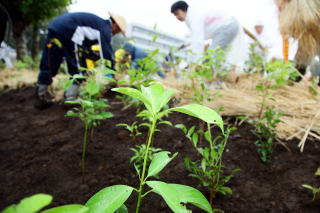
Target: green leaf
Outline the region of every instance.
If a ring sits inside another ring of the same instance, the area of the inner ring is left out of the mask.
[[[168,152],[165,151],[154,154],[154,155],[151,162],[149,167],[148,172],[147,178],[153,176],[157,175],[166,165],[176,157],[178,153],[176,153],[170,158],[168,155],[171,153],[169,152]]]
[[[66,205],[53,208],[40,212],[43,213],[85,213],[89,211],[89,208],[86,207],[82,205],[76,204],[69,204],[71,205]]]
[[[173,126],[173,124],[169,121],[160,121],[159,124],[165,124],[171,126]]]
[[[179,192],[179,196],[181,200],[181,202],[186,203],[190,203],[207,212],[212,212],[212,209],[210,204],[203,194],[198,190],[192,187],[178,184],[169,184],[172,186]]]
[[[206,211],[207,212],[211,213],[212,211],[211,207],[209,203],[201,193],[197,190],[191,187],[175,184],[168,184],[164,182],[158,181],[147,181],[146,184],[153,189],[155,193],[159,194],[165,201],[172,211],[176,213],[187,213],[192,211],[187,210],[185,205],[181,204],[184,203],[190,203]]]
[[[223,121],[220,115],[216,112],[210,108],[202,105],[196,104],[189,104],[191,105],[187,105],[170,109],[171,111],[175,111],[189,115],[195,117],[204,121],[210,124],[215,124],[220,127],[221,131],[224,132]]]
[[[176,124],[174,127],[181,129],[186,135],[187,133],[187,129],[185,125],[183,124]]]
[[[174,92],[174,90],[171,90],[165,91],[163,85],[157,83],[147,87],[141,86],[141,91],[144,97],[146,97],[149,101],[151,105],[152,111],[154,114],[160,111],[163,106],[169,101]]]
[[[320,169],[319,167],[315,173],[315,175],[320,176]]]
[[[222,194],[224,195],[231,194],[233,193],[232,189],[230,187],[222,186],[223,187],[219,187],[218,191]]]
[[[70,88],[73,82],[73,80],[71,79],[69,80],[67,80],[64,84],[64,90],[66,90]]]
[[[204,172],[206,169],[206,160],[204,157],[201,162],[201,167]]]
[[[192,136],[192,141],[194,146],[197,147],[198,140],[199,136],[197,132],[195,132]]]
[[[77,113],[71,110],[69,110],[66,114],[66,116],[72,117],[76,117],[79,116],[79,113]]]
[[[79,104],[81,102],[77,100],[75,101],[65,101],[65,103],[70,104]]]
[[[193,126],[188,130],[187,135],[190,139],[191,137],[191,136],[193,133],[195,129],[195,126]]]
[[[16,211],[15,212],[16,207],[17,206],[13,204],[13,205],[8,206],[8,207],[1,211],[1,213],[15,213]]]
[[[179,192],[173,187],[166,183],[159,181],[147,181],[146,184],[153,189],[155,193],[159,194],[165,201],[171,210],[176,213],[187,213],[189,212],[184,205],[181,204],[179,197]]]
[[[128,211],[127,207],[123,204],[118,210],[117,209],[115,213],[128,213]]]
[[[9,207],[9,211],[6,209],[5,213],[7,213],[12,212],[13,209],[15,209],[13,212],[16,213],[33,213],[37,212],[43,208],[48,205],[52,202],[52,196],[47,194],[35,194],[35,195],[25,198],[18,203],[15,207],[16,208]]]
[[[89,213],[112,213],[121,207],[131,194],[133,189],[132,187],[124,185],[115,185],[113,186],[107,187],[101,190],[94,195],[89,199],[85,205],[86,206],[90,209]]]
[[[100,120],[101,120],[113,117],[113,114],[110,112],[109,112],[103,111],[105,112],[101,112],[98,116],[97,114],[98,117],[96,117]]]
[[[150,102],[139,90],[132,88],[127,87],[124,87],[120,88],[114,88],[111,90],[119,93],[124,94],[137,99],[144,103],[144,104],[149,111],[152,111],[151,107],[151,103]]]
[[[305,184],[301,185],[305,188],[309,189],[313,191],[315,190],[315,188],[309,185]]]
[[[87,77],[83,75],[79,74],[76,74],[71,77],[74,79],[86,79]]]
[[[116,82],[118,83],[116,84],[121,85],[126,84],[126,81],[124,80],[120,80]]]
[[[99,93],[100,88],[96,81],[90,80],[92,81],[87,82],[85,86],[85,90],[92,96],[98,93]]]

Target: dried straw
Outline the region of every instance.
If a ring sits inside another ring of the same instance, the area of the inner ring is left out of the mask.
[[[288,140],[294,138],[302,139],[308,136],[312,136],[320,140],[320,128],[319,115],[317,118],[320,108],[320,91],[319,87],[315,87],[318,94],[314,95],[310,92],[311,84],[312,83],[303,81],[304,82],[283,86],[273,91],[272,95],[276,101],[267,101],[267,106],[273,106],[278,110],[284,111],[284,115],[277,127],[277,134],[279,138]],[[232,74],[227,78],[229,79],[226,83],[226,88],[222,89],[212,89],[211,94],[219,92],[223,96],[214,98],[214,101],[203,103],[206,105],[214,109],[219,107],[223,107],[222,115],[231,116],[245,115],[246,116],[253,119],[257,119],[260,108],[259,103],[261,103],[262,98],[255,89],[256,86],[263,77],[258,75],[238,74]],[[167,79],[161,81],[168,88],[174,89],[177,91],[176,96],[181,100],[179,104],[183,104],[192,103],[191,99],[192,91],[190,86],[188,86],[189,82],[175,79],[175,78],[171,76]]]
[[[31,70],[5,69],[1,69],[0,72],[0,91],[6,91],[18,89],[27,86],[34,86],[36,83],[38,75],[38,72]],[[64,94],[63,83],[69,78],[65,75],[57,75],[53,80],[53,81],[52,85],[50,89],[55,95],[55,101],[59,101],[63,99],[63,92]]]
[[[285,36],[292,37],[298,40],[299,44],[298,51],[296,55],[296,60],[301,63],[305,64],[309,64],[313,57],[320,54],[320,0],[287,0],[284,8],[280,11],[279,18],[280,26],[280,30]]]

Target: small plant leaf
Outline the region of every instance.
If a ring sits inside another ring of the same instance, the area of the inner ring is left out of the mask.
[[[154,84],[148,87],[141,86],[141,91],[144,97],[146,97],[149,101],[151,105],[152,112],[155,113],[159,112],[164,105],[169,101],[174,92],[174,90],[171,90],[165,91],[163,85],[162,85],[158,83],[156,84]]]
[[[89,211],[89,208],[82,205],[76,204],[73,204],[69,205],[61,206],[49,209],[41,212],[42,213],[85,213]]]
[[[171,157],[167,156],[171,153],[169,152],[164,151],[154,154],[154,155],[150,164],[148,171],[148,173],[147,177],[155,176],[156,175],[171,161],[176,157],[178,153],[173,154],[173,156]]]
[[[305,184],[301,185],[305,188],[312,190],[314,193],[315,188],[309,185]]]
[[[203,194],[198,190],[192,187],[178,184],[169,184],[173,187],[179,192],[179,195],[181,202],[186,203],[190,203],[207,212],[212,212],[212,209],[210,204]]]
[[[204,157],[201,162],[201,167],[203,171],[206,171],[206,160]]]
[[[43,208],[48,205],[52,202],[52,196],[47,194],[35,194],[35,195],[25,198],[18,203],[15,207],[15,213],[33,213],[37,212]]]
[[[83,75],[79,74],[76,74],[71,77],[74,79],[86,79],[87,77]]]
[[[175,111],[189,115],[195,117],[204,121],[210,124],[216,124],[219,128],[220,126],[221,131],[224,132],[223,121],[220,115],[215,111],[208,107],[202,105],[196,104],[189,104],[191,105],[180,106],[182,107],[171,108],[170,111]]]
[[[198,140],[199,136],[197,132],[195,132],[192,136],[192,141],[194,146],[197,147]]]
[[[127,207],[123,204],[118,210],[117,209],[115,213],[128,213],[128,211]]]
[[[74,80],[71,79],[67,80],[64,84],[64,90],[66,90],[70,88],[73,82],[73,81]]]
[[[315,173],[315,175],[320,176],[320,169],[319,167]]]
[[[175,190],[175,188],[164,182],[158,181],[147,181],[146,184],[153,189],[155,193],[159,194],[165,201],[171,210],[176,213],[187,213],[189,212],[184,205],[181,204],[177,190]]]
[[[98,84],[96,83],[98,82],[93,81],[90,81],[86,83],[85,88],[86,90],[91,96],[96,94],[100,92],[99,91],[100,89]]]
[[[16,206],[14,203],[13,205],[11,205],[7,207],[3,210],[2,209],[1,213],[15,213],[16,211],[15,212]]]
[[[112,213],[121,207],[131,194],[133,190],[133,188],[129,186],[123,185],[115,185],[113,186],[107,187],[101,190],[94,195],[89,199],[85,205],[87,208],[88,206],[90,210],[89,213]]]
[[[163,124],[171,126],[173,126],[173,124],[169,121],[160,121],[159,124]]]
[[[229,187],[223,186],[219,188],[219,192],[224,195],[231,194],[233,193],[232,189]]]
[[[159,194],[165,201],[172,211],[176,213],[187,213],[192,211],[187,210],[185,205],[182,204],[190,203],[206,211],[207,212],[212,213],[212,211],[211,207],[209,203],[206,199],[201,193],[201,192],[191,187],[177,184],[168,184],[164,182],[158,181],[147,181],[146,184],[153,189],[155,193]]]
[[[174,127],[181,129],[186,135],[187,133],[187,129],[185,125],[183,124],[176,124]]]
[[[151,103],[139,90],[132,88],[127,87],[124,87],[120,88],[114,88],[111,90],[119,93],[124,94],[137,99],[144,103],[144,104],[149,111],[152,111],[151,107]]]

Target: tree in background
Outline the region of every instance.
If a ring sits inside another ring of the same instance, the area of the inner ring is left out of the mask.
[[[36,58],[39,48],[39,27],[43,23],[47,22],[54,17],[66,11],[67,6],[72,3],[72,0],[1,0],[1,4],[6,8],[10,16],[12,22],[12,26],[13,36],[15,40],[15,44],[17,53],[17,59],[21,60],[27,53],[26,30],[31,27],[33,32],[32,35],[32,56]]]

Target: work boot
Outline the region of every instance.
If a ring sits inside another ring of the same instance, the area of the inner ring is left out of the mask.
[[[65,101],[73,101],[77,100],[79,94],[79,90],[80,86],[76,84],[71,84],[73,85],[66,90],[64,95]]]
[[[41,84],[37,84],[36,91],[36,100],[35,107],[39,109],[44,109],[50,107],[53,103],[53,97],[48,90],[48,85]]]

